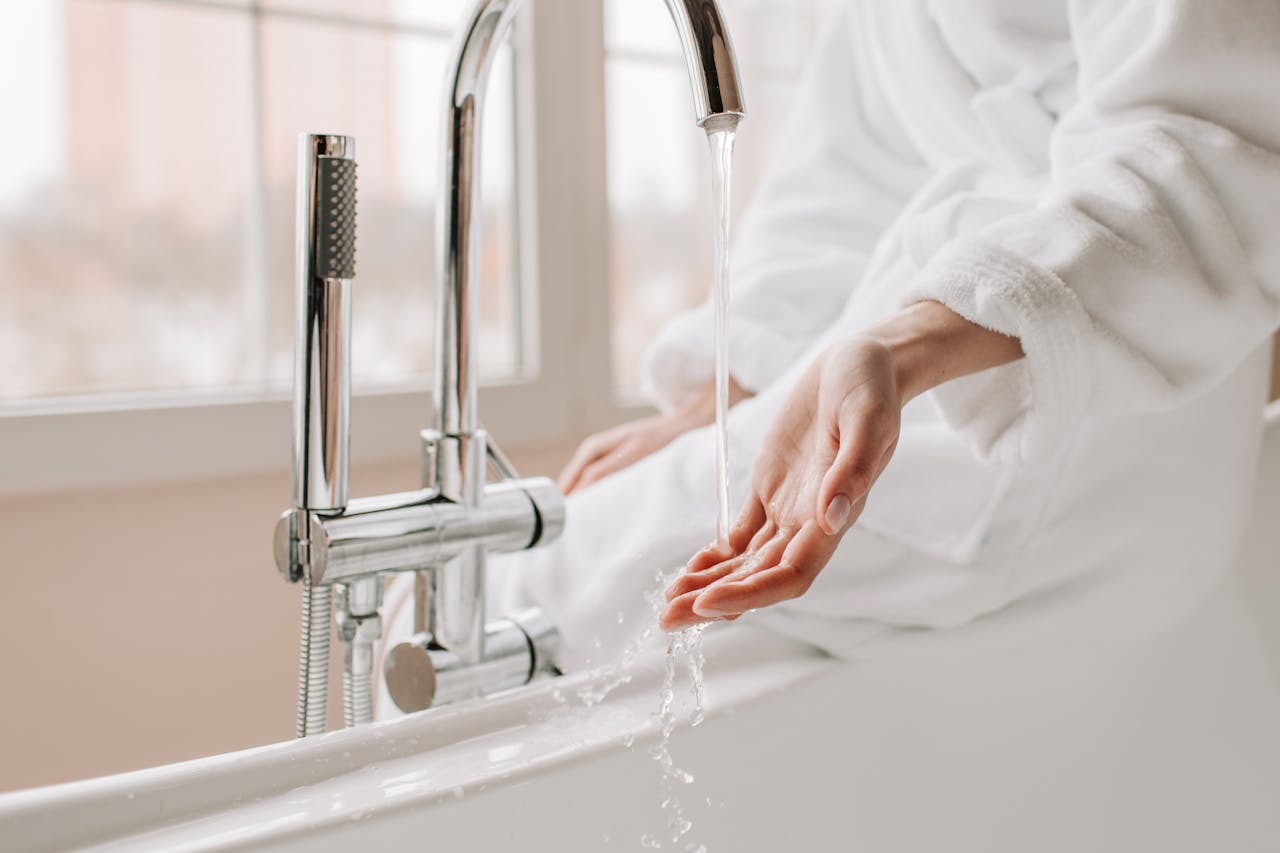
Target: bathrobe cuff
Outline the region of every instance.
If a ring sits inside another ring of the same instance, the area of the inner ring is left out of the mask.
[[[716,358],[715,353],[714,320],[709,306],[703,305],[676,318],[665,326],[646,351],[644,362],[644,392],[664,412],[676,410],[692,402],[714,379]],[[772,330],[758,320],[732,312],[729,327],[729,365],[731,377],[747,392],[757,395],[769,386],[797,360],[812,342],[808,340],[793,340]]]
[[[910,286],[903,305],[926,300],[938,301],[976,325],[1020,339],[1026,359],[943,384],[929,393],[947,423],[966,437],[979,457],[1005,465],[1031,462],[1053,453],[1075,430],[1088,402],[1093,357],[1087,343],[1092,322],[1077,296],[1058,275],[1025,258],[994,245],[976,240],[951,243],[930,261]]]

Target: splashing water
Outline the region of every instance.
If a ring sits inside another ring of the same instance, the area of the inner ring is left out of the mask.
[[[632,680],[634,665],[653,637],[658,618],[665,604],[664,590],[675,579],[675,575],[658,571],[655,577],[655,587],[645,596],[651,608],[651,616],[641,634],[626,647],[616,662],[600,669],[596,677],[577,691],[578,699],[588,708],[600,704],[613,692]],[[617,618],[620,625],[625,621],[625,614],[620,612]]]
[[[704,688],[703,671],[705,663],[705,655],[703,650],[701,637],[706,625],[692,627],[686,631],[685,644],[688,660],[691,693],[694,701],[694,705],[691,720],[691,727],[697,727],[705,721],[704,700]]]
[[[676,726],[677,717],[675,707],[675,682],[678,656],[683,653],[689,657],[692,691],[695,701],[693,716],[695,726],[703,718],[701,679],[701,634],[705,626],[696,626],[668,637],[666,663],[657,716],[661,726],[660,742],[650,750],[650,754],[660,767],[662,775],[663,811],[669,815],[667,824],[671,844],[678,845],[693,828],[693,822],[688,817],[677,793],[677,785],[690,785],[696,780],[691,773],[675,765],[670,749],[670,740]],[[707,851],[705,845],[689,841],[684,849],[690,853]]]

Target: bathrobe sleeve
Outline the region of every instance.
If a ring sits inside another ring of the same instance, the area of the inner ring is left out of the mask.
[[[877,240],[929,174],[877,89],[851,46],[849,11],[835,15],[792,105],[788,123],[772,153],[771,165],[735,233],[731,264],[730,370],[737,382],[749,391],[760,392],[786,371],[837,317],[862,276]],[[709,302],[672,320],[645,353],[645,386],[650,397],[666,410],[682,405],[711,382],[714,374],[714,319]],[[742,144],[759,144],[748,114],[740,135]]]
[[[1053,130],[1050,180],[1032,208],[997,221],[978,234],[951,241],[926,263],[906,300],[936,299],[979,325],[1021,338],[1027,358],[1019,363],[941,386],[932,393],[945,418],[989,457],[1016,463],[1049,453],[1085,419],[1157,410],[1181,404],[1225,377],[1275,329],[1280,283],[1280,8],[1276,0],[1071,0],[1071,25],[1079,66],[1077,103]]]

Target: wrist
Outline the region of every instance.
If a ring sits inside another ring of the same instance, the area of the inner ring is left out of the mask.
[[[908,310],[868,329],[861,335],[879,350],[887,361],[887,370],[891,376],[902,405],[940,383],[932,376],[940,360],[934,332],[914,311]]]
[[[864,335],[883,346],[889,354],[893,376],[903,403],[950,380],[1014,361],[1024,356],[1020,341],[972,323],[938,302],[924,301],[912,305],[868,330]]]

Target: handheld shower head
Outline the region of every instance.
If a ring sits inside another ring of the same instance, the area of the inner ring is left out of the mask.
[[[356,185],[357,165],[355,160],[344,157],[320,156],[316,162],[318,203],[315,246],[316,253],[314,275],[321,278],[337,280],[350,280],[355,278],[356,220]]]
[[[356,185],[355,140],[347,136],[303,134],[300,139],[297,206],[296,301],[294,428],[294,506],[301,510],[340,511],[348,502],[348,433],[350,398],[350,287],[355,274]]]

